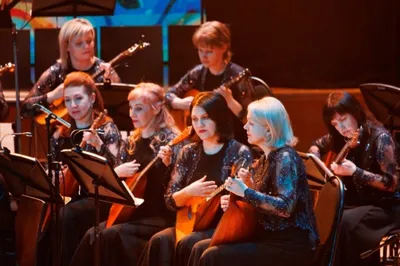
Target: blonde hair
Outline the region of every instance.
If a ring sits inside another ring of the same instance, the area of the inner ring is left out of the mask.
[[[74,36],[81,36],[86,34],[90,32],[95,40],[95,32],[93,27],[91,23],[86,19],[80,18],[76,18],[66,22],[62,27],[59,33],[58,39],[59,41],[60,58],[59,61],[61,62],[63,69],[67,68],[68,64],[69,57],[68,50],[68,45]]]
[[[271,137],[267,141],[266,145],[274,148],[278,148],[282,147],[286,145],[291,146],[296,146],[298,139],[294,136],[291,124],[290,119],[286,110],[282,103],[277,99],[273,97],[265,97],[261,99],[253,102],[248,106],[248,111],[254,121],[264,126],[267,130],[269,129]]]
[[[231,34],[229,28],[224,24],[218,21],[210,21],[201,25],[195,32],[192,37],[192,42],[197,49],[199,46],[214,47],[218,47],[220,48],[226,45],[226,50],[224,54],[224,58],[228,63],[231,59],[232,54],[231,49]]]
[[[169,128],[172,132],[179,133],[179,129],[175,126],[175,122],[173,118],[169,113],[164,103],[165,92],[163,88],[157,84],[151,83],[146,83],[142,82],[137,85],[128,95],[128,102],[142,97],[144,103],[149,104],[155,109],[157,105],[160,106],[160,111],[154,118],[152,122],[153,125],[156,125],[156,130],[163,128]],[[137,128],[133,132],[129,138],[128,149],[128,153],[132,155],[134,151],[136,141],[141,137],[141,129]]]

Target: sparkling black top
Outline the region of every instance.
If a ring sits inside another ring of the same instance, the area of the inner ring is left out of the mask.
[[[187,186],[200,178],[197,173],[200,160],[203,153],[203,147],[201,142],[196,142],[184,146],[180,152],[175,165],[165,196],[166,205],[171,210],[175,211],[179,209],[172,196],[176,192]],[[221,165],[218,167],[220,172],[219,176],[214,176],[213,179],[218,184],[223,184],[230,175],[231,169],[234,163],[240,158],[245,158],[249,165],[252,161],[252,155],[248,147],[234,140],[230,140],[226,145]]]
[[[256,167],[254,177],[255,189],[247,188],[245,191],[245,196],[243,200],[251,204],[257,208],[257,222],[267,231],[281,231],[286,229],[297,228],[308,231],[311,244],[314,246],[318,243],[318,236],[312,201],[308,185],[304,164],[302,160],[293,148],[285,146],[269,153],[267,159],[264,154],[259,160]]]
[[[36,103],[40,104],[46,107],[50,106],[47,101],[47,93],[53,90],[57,87],[64,82],[64,80],[69,73],[79,70],[74,69],[70,63],[67,69],[63,68],[61,62],[56,62],[44,72],[42,74],[33,87],[23,102],[21,106],[21,111],[24,116],[34,115],[32,105]],[[95,61],[91,68],[83,72],[92,75],[98,71],[101,63],[105,62],[99,58],[95,58]],[[103,82],[103,75],[99,75],[95,80],[96,83]],[[116,73],[113,75],[117,75]]]
[[[354,163],[357,167],[356,172],[351,176],[343,177],[342,180],[346,187],[345,196],[345,205],[352,206],[373,205],[378,206],[387,207],[396,202],[400,199],[400,195],[398,181],[398,177],[396,172],[398,155],[396,145],[390,133],[383,127],[371,122],[367,122],[364,126],[360,139],[360,145],[350,151],[346,158]],[[327,134],[312,143],[319,148],[321,155],[331,150],[332,146],[331,136]]]

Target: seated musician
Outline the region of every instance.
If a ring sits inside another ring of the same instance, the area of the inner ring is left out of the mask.
[[[153,234],[173,225],[175,217],[166,207],[164,201],[164,192],[170,178],[176,155],[182,145],[176,145],[172,148],[165,145],[176,137],[179,131],[174,125],[174,121],[164,104],[164,89],[157,84],[149,83],[140,83],[129,93],[128,98],[130,109],[130,115],[134,128],[133,134],[129,138],[126,155],[124,159],[124,163],[114,169],[120,178],[131,178],[136,174],[140,172],[157,156],[163,159],[157,161],[143,177],[147,182],[145,188],[134,188],[133,194],[144,199],[144,203],[132,211],[127,221],[116,219],[116,224],[106,229],[106,223],[101,223],[101,252],[101,265],[136,265],[142,250]],[[74,255],[71,265],[93,265],[94,237],[94,229],[92,228],[84,236]],[[110,217],[113,212],[113,208],[110,209]]]
[[[273,97],[266,97],[252,103],[248,106],[247,122],[244,128],[246,129],[249,143],[256,145],[263,150],[263,154],[256,164],[254,171],[254,189],[247,186],[245,182],[251,177],[250,171],[243,168],[239,170],[237,179],[228,178],[225,182],[227,190],[236,195],[256,208],[256,215],[257,227],[252,241],[234,244],[225,244],[209,247],[210,240],[201,241],[193,247],[189,265],[278,265],[309,265],[312,261],[315,247],[318,241],[318,237],[312,202],[309,191],[305,169],[303,162],[293,147],[297,141],[293,134],[288,115],[282,103]],[[230,205],[230,195],[221,197],[221,206],[225,212]],[[232,225],[236,221],[231,221]]]
[[[191,200],[198,199],[203,200],[216,190],[218,186],[222,185],[228,176],[233,165],[239,158],[244,158],[248,163],[252,163],[252,156],[248,147],[238,142],[232,138],[232,125],[229,114],[229,110],[225,100],[222,96],[214,92],[202,92],[195,97],[190,107],[192,123],[198,140],[183,147],[179,155],[169,184],[165,196],[165,201],[169,209],[173,211],[184,211]],[[214,197],[217,211],[210,210],[213,205],[210,203],[210,208],[206,208],[204,212],[209,218],[203,229],[197,231],[193,228],[194,232],[186,231],[188,235],[182,235],[179,230],[180,218],[177,214],[176,226],[166,229],[154,235],[150,240],[142,254],[138,265],[187,265],[192,246],[197,242],[211,237],[222,214],[220,210],[218,197]]]
[[[38,103],[47,107],[55,101],[63,97],[63,83],[67,74],[76,71],[82,71],[92,75],[102,68],[106,71],[102,74],[95,78],[95,82],[101,82],[105,79],[109,79],[113,82],[120,82],[120,78],[113,68],[109,64],[94,56],[95,32],[93,26],[88,20],[81,18],[75,18],[66,22],[62,27],[59,33],[59,42],[60,58],[41,75],[23,102],[21,107],[23,115],[31,115],[36,114],[32,105]]]
[[[72,147],[71,140],[77,145],[83,142],[86,143],[82,149],[99,155],[107,158],[110,163],[115,166],[119,165],[121,161],[121,146],[122,142],[119,130],[110,117],[106,116],[97,128],[99,130],[103,130],[103,135],[89,130],[100,113],[104,111],[104,105],[102,97],[95,85],[94,80],[87,74],[83,72],[73,72],[68,74],[63,84],[64,98],[65,105],[68,111],[67,121],[71,122],[71,128],[60,126],[54,133],[51,139],[51,146],[54,160],[62,160],[59,152],[63,149]],[[78,196],[78,186],[71,187],[67,185],[68,180],[63,180],[67,183],[60,182],[60,194],[69,193],[65,196],[72,196],[72,201],[65,206],[60,212],[63,236],[62,240],[61,265],[69,265],[71,259],[75,250],[86,231],[95,224],[95,209],[94,200],[90,199],[86,196],[85,191],[80,191]],[[100,202],[100,220],[104,220],[107,218],[110,204],[105,202]],[[43,254],[39,253],[43,260],[48,254],[48,244],[45,239],[41,247]],[[71,138],[69,137],[72,131],[78,132]],[[42,261],[39,265],[46,265]]]
[[[248,104],[254,100],[254,92],[250,80],[246,78],[230,88],[220,87],[224,83],[244,70],[241,66],[231,62],[231,34],[229,28],[223,23],[216,21],[211,21],[203,24],[194,32],[192,39],[193,43],[198,50],[198,54],[201,64],[196,66],[192,69],[176,84],[166,93],[166,103],[170,105],[173,109],[188,110],[193,99],[193,96],[185,97],[185,95],[189,90],[194,89],[201,91],[211,91],[214,89],[226,99],[229,108],[233,117],[235,139],[242,143],[246,143],[247,139],[243,127],[243,121],[246,115],[246,109]]]
[[[341,265],[379,265],[379,252],[364,260],[359,257],[361,253],[379,245],[381,238],[394,227],[400,225],[400,221],[393,218],[396,211],[398,196],[396,192],[398,187],[398,177],[396,173],[397,162],[396,145],[390,133],[377,121],[373,118],[368,116],[359,102],[349,93],[337,90],[329,95],[323,109],[323,119],[329,133],[315,141],[309,150],[318,156],[322,156],[330,151],[338,154],[349,139],[356,137],[360,141],[359,145],[351,149],[346,158],[340,163],[333,162],[329,165],[335,174],[341,177],[346,188],[345,193],[345,209],[343,213],[336,264]]]

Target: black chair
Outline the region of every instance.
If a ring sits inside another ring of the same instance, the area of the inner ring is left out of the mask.
[[[319,194],[314,205],[314,209],[320,241],[315,254],[315,262],[313,265],[325,265],[329,266],[333,265],[335,258],[341,221],[344,205],[344,186],[341,180],[332,173],[319,158],[312,154],[299,153],[305,162],[306,172],[309,179],[309,183],[314,184],[314,190],[320,187]],[[313,189],[313,188],[310,184],[310,189]]]
[[[275,97],[272,91],[266,82],[260,78],[253,76],[251,76],[250,79],[254,88],[255,96],[255,100],[261,99],[262,98],[266,96],[270,96]]]

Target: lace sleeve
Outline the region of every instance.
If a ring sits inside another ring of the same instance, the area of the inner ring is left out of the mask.
[[[312,142],[312,146],[316,146],[319,150],[318,153],[319,151],[320,156],[322,156],[326,153],[328,152],[331,147],[331,136],[328,134],[325,135]],[[314,153],[315,152],[310,150],[310,152]]]
[[[393,139],[389,133],[382,133],[377,137],[376,142],[376,160],[379,165],[381,173],[373,173],[362,169],[357,167],[356,171],[353,175],[354,181],[359,184],[365,186],[370,186],[379,189],[379,190],[392,192],[396,189],[398,182],[398,178],[396,174],[397,161],[396,158],[396,146]]]
[[[166,205],[168,209],[176,212],[179,208],[176,204],[172,196],[174,193],[180,190],[186,186],[185,182],[188,172],[188,158],[191,158],[188,155],[190,149],[190,145],[186,145],[188,146],[183,147],[178,156],[173,170],[171,175],[171,179],[168,185],[165,195],[165,199]]]
[[[290,217],[297,200],[296,190],[297,192],[298,176],[296,162],[289,152],[284,152],[276,158],[276,166],[275,171],[270,178],[273,178],[272,184],[276,185],[276,193],[270,194],[272,193],[267,194],[248,188],[245,192],[244,200],[257,207],[257,209],[263,213],[276,215],[282,217]],[[267,178],[266,174],[263,178],[263,184],[268,177]]]
[[[27,96],[23,102],[21,106],[22,114],[26,116],[32,115],[33,104],[38,103],[47,107],[50,105],[47,102],[47,93],[49,92],[62,82],[58,80],[57,75],[59,71],[53,67],[51,67],[44,72],[39,79],[32,88]]]

